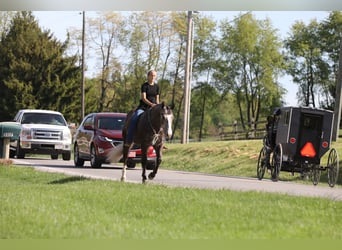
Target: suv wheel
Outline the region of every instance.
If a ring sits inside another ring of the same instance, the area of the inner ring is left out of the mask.
[[[156,162],[147,162],[146,169],[149,170],[154,170],[156,164],[154,163]]]
[[[80,167],[84,166],[84,160],[80,158],[79,153],[78,145],[76,144],[75,143],[74,150],[74,163],[75,167]]]
[[[136,163],[132,161],[127,160],[127,167],[130,168],[135,168],[136,167]]]
[[[99,160],[96,154],[96,151],[94,145],[91,146],[90,155],[90,163],[92,168],[100,168],[102,164],[101,160]]]

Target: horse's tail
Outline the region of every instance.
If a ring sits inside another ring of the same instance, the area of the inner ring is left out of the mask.
[[[107,157],[107,159],[110,163],[114,163],[119,162],[122,157],[123,153],[123,144],[119,144],[119,145],[113,148],[109,153]]]

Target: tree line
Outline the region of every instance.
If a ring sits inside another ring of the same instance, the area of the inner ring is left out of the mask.
[[[288,36],[283,41],[269,19],[257,20],[252,12],[238,15],[233,21],[226,19],[217,22],[211,17],[200,13],[193,16],[194,29],[190,121],[190,138],[200,140],[205,137],[218,135],[220,126],[238,120],[242,127],[247,130],[271,113],[275,107],[284,105],[283,97],[286,91],[278,81],[284,73],[291,75],[294,83],[298,85],[297,99],[299,105],[318,107],[330,109],[334,108],[340,44],[342,35],[342,12],[333,11],[323,22],[312,21],[307,25],[300,21],[295,21]],[[139,99],[140,86],[146,79],[146,72],[153,67],[158,73],[158,81],[161,91],[161,100],[174,105],[175,123],[175,138],[179,138],[182,126],[184,70],[187,33],[187,12],[157,12],[100,12],[86,17],[85,34],[86,62],[90,60],[97,62],[92,68],[85,68],[93,74],[85,79],[85,113],[106,111],[127,112],[137,106]],[[1,104],[0,117],[2,121],[12,119],[19,108],[40,108],[53,109],[62,112],[69,121],[79,123],[81,119],[81,59],[82,30],[70,28],[66,42],[57,40],[49,30],[42,30],[32,12],[0,12],[0,100]]]

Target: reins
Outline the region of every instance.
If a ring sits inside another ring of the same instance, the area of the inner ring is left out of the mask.
[[[154,133],[152,141],[152,145],[155,145],[158,140],[160,136],[159,131],[160,133],[161,128],[160,126],[158,133],[156,131],[153,127],[152,125],[151,118],[151,109],[153,108],[150,108],[147,113],[148,121],[149,125],[153,132]]]

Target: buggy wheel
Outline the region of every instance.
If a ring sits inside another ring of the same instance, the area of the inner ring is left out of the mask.
[[[257,178],[260,180],[262,180],[265,172],[266,166],[266,155],[267,151],[266,147],[263,147],[260,151],[257,166]]]
[[[317,185],[319,183],[321,174],[320,166],[318,165],[313,165],[310,172],[311,178],[313,185]]]
[[[283,155],[282,145],[281,144],[277,144],[273,152],[271,168],[271,177],[273,181],[278,181],[279,177],[280,170],[281,170]]]
[[[339,164],[337,151],[333,148],[332,150],[331,148],[328,158],[327,168],[328,178],[328,183],[330,187],[334,187],[337,181],[339,173]]]

